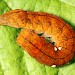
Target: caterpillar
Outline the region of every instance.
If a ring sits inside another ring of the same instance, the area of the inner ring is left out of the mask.
[[[21,47],[25,50],[34,58],[39,62],[43,64],[51,66],[54,65],[59,66],[67,63],[74,57],[75,47],[75,34],[74,30],[70,27],[70,25],[66,23],[60,18],[54,15],[42,12],[36,12],[26,11],[19,9],[15,9],[17,10],[12,10],[0,16],[0,25],[6,25],[17,28],[21,28],[23,29],[17,38],[16,41]],[[50,42],[47,42],[45,38],[45,37],[49,37],[50,38]],[[38,36],[37,34],[41,34],[42,32],[42,36]]]

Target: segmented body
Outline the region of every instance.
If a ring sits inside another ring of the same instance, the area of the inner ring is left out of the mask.
[[[0,17],[0,24],[7,25],[17,28],[24,28],[23,32],[22,30],[21,32],[17,39],[17,43],[24,49],[33,57],[40,62],[47,65],[58,65],[56,66],[61,65],[67,63],[74,57],[75,43],[74,44],[75,39],[75,35],[73,29],[66,23],[61,19],[56,16],[55,16],[51,14],[44,13],[38,12],[29,12],[21,10],[13,10],[1,16]],[[47,43],[45,39],[45,38],[42,38],[44,37],[50,37],[53,43],[54,42],[55,42],[54,46],[52,43]],[[37,34],[39,33],[43,33],[43,36],[43,37],[38,36]],[[34,31],[31,31],[32,30]]]

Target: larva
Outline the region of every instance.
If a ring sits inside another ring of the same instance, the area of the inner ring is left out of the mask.
[[[52,66],[50,65],[58,65],[56,66],[62,65],[67,63],[74,57],[75,45],[74,40],[75,42],[75,34],[72,28],[60,18],[54,15],[46,13],[40,12],[22,11],[24,10],[12,10],[0,16],[0,24],[5,25],[11,26],[17,28],[23,28],[23,29],[17,39],[17,43],[24,49],[34,58],[38,61],[44,64]],[[47,43],[44,37],[50,37],[51,41],[50,43]],[[43,33],[42,37],[41,37],[37,35],[39,33]],[[55,42],[53,45],[52,42]]]

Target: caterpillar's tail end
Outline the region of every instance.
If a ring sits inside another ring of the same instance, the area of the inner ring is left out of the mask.
[[[27,14],[22,10],[12,10],[0,16],[0,25],[5,25],[17,28],[24,28],[26,24],[26,20],[25,22],[26,18],[25,20]]]
[[[2,20],[2,16],[0,16],[0,26],[3,25],[4,25]]]

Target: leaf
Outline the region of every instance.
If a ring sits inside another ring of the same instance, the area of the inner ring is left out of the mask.
[[[70,0],[72,1],[68,0],[60,0],[60,1],[70,5],[73,6],[75,6],[75,0]]]
[[[4,75],[4,73],[2,69],[1,64],[0,65],[0,75]]]
[[[74,75],[75,67],[74,68],[75,64],[75,60],[71,60],[73,61],[68,65],[65,65],[61,67],[55,68],[54,68],[47,66],[43,65],[39,63],[34,59],[28,55],[28,53],[24,51],[18,46],[16,42],[16,38],[20,32],[20,29],[16,29],[11,27],[5,26],[0,26],[0,61],[1,65],[0,72],[5,74],[6,75],[11,75],[9,74],[14,75]],[[75,28],[75,7],[74,0],[47,0],[0,0],[0,14],[2,14],[10,10],[15,9],[21,9],[29,11],[47,12],[48,13],[54,14],[62,18],[63,19],[73,27],[74,30]]]
[[[59,70],[58,75],[75,75],[74,71],[75,73],[75,63],[72,64],[64,65],[64,68],[63,66],[59,68]]]

